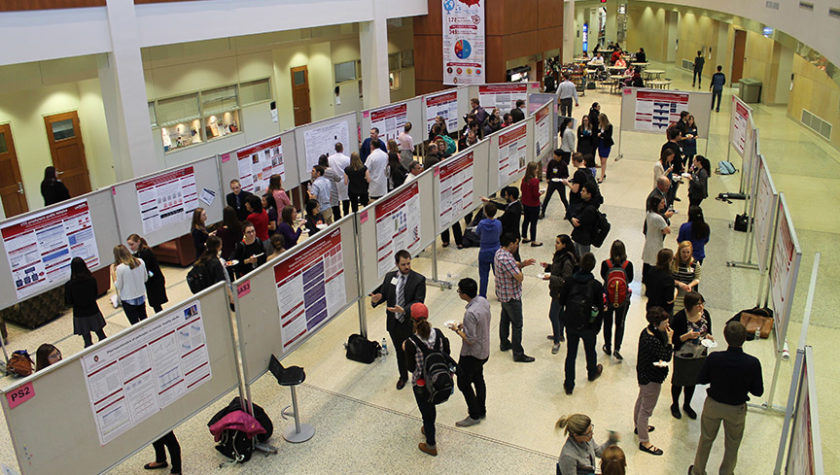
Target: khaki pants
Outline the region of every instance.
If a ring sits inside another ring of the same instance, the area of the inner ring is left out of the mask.
[[[321,213],[324,219],[324,224],[332,224],[333,222],[333,217],[332,208],[326,208],[328,209],[323,209],[322,208]]]
[[[653,412],[658,400],[661,390],[662,383],[650,383],[639,385],[639,393],[634,410],[634,423],[637,430],[638,436],[640,442],[649,442],[648,427],[648,422]]]
[[[701,434],[695,457],[692,475],[705,475],[705,469],[712,446],[722,422],[724,426],[724,454],[719,473],[723,475],[733,475],[737,459],[737,454],[744,432],[746,412],[746,404],[741,404],[736,406],[720,403],[707,396],[701,416]]]

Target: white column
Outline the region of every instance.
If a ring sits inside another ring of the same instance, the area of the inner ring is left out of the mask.
[[[575,54],[575,42],[577,31],[575,24],[575,13],[574,0],[565,0],[564,6],[563,39],[563,48],[562,61],[564,64],[572,61]]]
[[[387,26],[385,0],[371,0],[371,6],[374,16],[373,21],[360,23],[360,43],[364,105],[365,109],[384,105],[390,103]]]
[[[123,0],[107,0],[106,4],[112,46],[111,51],[100,63],[99,76],[102,88],[103,102],[109,126],[108,131],[114,157],[115,175],[119,181],[154,172],[163,168],[163,163],[159,163],[152,136],[144,76],[134,4]]]

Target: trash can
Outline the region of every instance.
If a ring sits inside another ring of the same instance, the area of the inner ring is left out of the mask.
[[[761,95],[762,82],[755,79],[744,78],[740,80],[739,94],[737,95],[746,103],[759,103]]]

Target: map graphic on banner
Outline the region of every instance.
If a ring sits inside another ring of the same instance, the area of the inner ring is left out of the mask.
[[[7,259],[11,268],[12,278],[17,298],[22,299],[42,292],[55,283],[62,283],[70,279],[70,263],[73,257],[80,257],[85,260],[89,268],[95,268],[99,266],[98,250],[87,199],[71,201],[27,217],[6,222],[1,231]]]
[[[517,100],[527,101],[528,83],[508,83],[506,84],[496,84],[479,86],[479,102],[483,108],[490,112],[494,108],[498,108],[502,114],[510,112],[515,106]]]
[[[485,80],[485,52],[486,48],[485,31],[485,8],[482,0],[442,0],[442,11],[443,83],[447,85],[468,84],[483,84]]]
[[[317,165],[319,156],[323,154],[331,155],[335,153],[335,145],[338,141],[344,146],[345,150],[349,150],[350,138],[347,121],[341,120],[341,121],[329,123],[308,129],[304,131],[304,144],[307,168],[302,175],[308,176],[311,169]]]
[[[239,178],[242,189],[261,196],[267,188],[271,176],[277,174],[281,176],[281,180],[285,183],[285,165],[281,137],[278,136],[236,151]]]
[[[419,184],[414,182],[406,188],[398,193],[378,201],[375,208],[376,218],[378,276],[380,280],[394,265],[394,255],[401,250],[406,250],[413,255],[420,251],[420,228],[421,227]]]
[[[403,129],[403,127],[407,121],[407,104],[400,104],[372,110],[365,114],[369,113],[372,128],[376,127],[379,131],[379,136],[384,137],[386,141],[391,139],[395,140],[399,134]]]
[[[135,186],[139,205],[144,235],[156,230],[190,220],[192,212],[198,207],[198,197],[194,170],[192,166],[169,172],[136,182]]]
[[[458,129],[458,118],[457,91],[448,91],[443,93],[428,95],[423,98],[426,111],[426,131],[430,130],[437,116],[442,117],[445,121],[448,130],[454,131]]]
[[[520,172],[524,170],[526,165],[527,143],[527,124],[523,122],[521,125],[511,127],[510,131],[504,133],[499,136],[499,165],[498,163],[499,188],[510,184]]]
[[[680,113],[688,110],[689,93],[672,92],[662,91],[658,92],[646,91],[637,91],[634,129],[641,131],[658,131],[667,129],[671,124],[679,121]]]
[[[200,303],[196,301],[128,335],[111,340],[95,352],[83,357],[81,363],[100,442],[103,446],[211,379],[212,375]]]
[[[439,233],[451,226],[465,212],[473,209],[474,181],[474,152],[469,152],[454,159],[439,167],[439,188],[440,192],[439,215]]]
[[[750,111],[743,103],[733,96],[732,100],[733,104],[731,122],[732,129],[730,130],[732,143],[739,155],[743,157],[747,141],[748,128],[750,127]]]
[[[536,156],[540,157],[546,148],[550,147],[553,149],[551,137],[552,133],[550,125],[550,107],[542,107],[535,112],[535,140]]]
[[[340,227],[326,234],[319,233],[313,239],[317,242],[274,266],[274,272],[281,329],[281,342],[283,351],[338,314],[346,300],[344,265]]]

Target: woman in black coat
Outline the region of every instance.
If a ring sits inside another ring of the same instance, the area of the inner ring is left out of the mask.
[[[674,315],[671,319],[670,325],[674,332],[672,339],[674,348],[674,370],[671,381],[672,404],[671,409],[672,415],[676,418],[681,418],[679,399],[680,392],[684,392],[683,410],[689,418],[696,419],[697,415],[690,405],[695,389],[697,378],[709,351],[702,343],[705,338],[714,341],[712,334],[712,324],[709,312],[705,310],[705,299],[697,292],[688,292],[684,297],[685,308]]]
[[[67,188],[61,181],[57,179],[57,174],[54,166],[50,166],[45,168],[43,181],[41,183],[41,193],[44,200],[45,206],[47,206],[64,201],[70,198],[69,190]]]
[[[673,251],[667,248],[658,250],[656,266],[650,269],[646,275],[643,275],[643,282],[646,287],[647,304],[645,308],[649,309],[655,306],[662,307],[670,316],[673,312],[675,297],[676,296],[674,279],[670,270],[671,264],[674,258]]]
[[[153,252],[144,239],[137,234],[131,234],[127,240],[128,247],[134,256],[143,260],[150,277],[145,283],[149,305],[153,308],[156,313],[162,311],[164,303],[168,302],[168,298],[166,292],[165,277]]]
[[[83,259],[79,257],[74,257],[71,262],[71,278],[64,286],[65,304],[73,306],[73,319],[74,333],[83,337],[85,347],[92,346],[91,332],[95,333],[100,341],[106,338],[103,328],[107,325],[97,304],[98,289],[96,280],[92,275]]]

